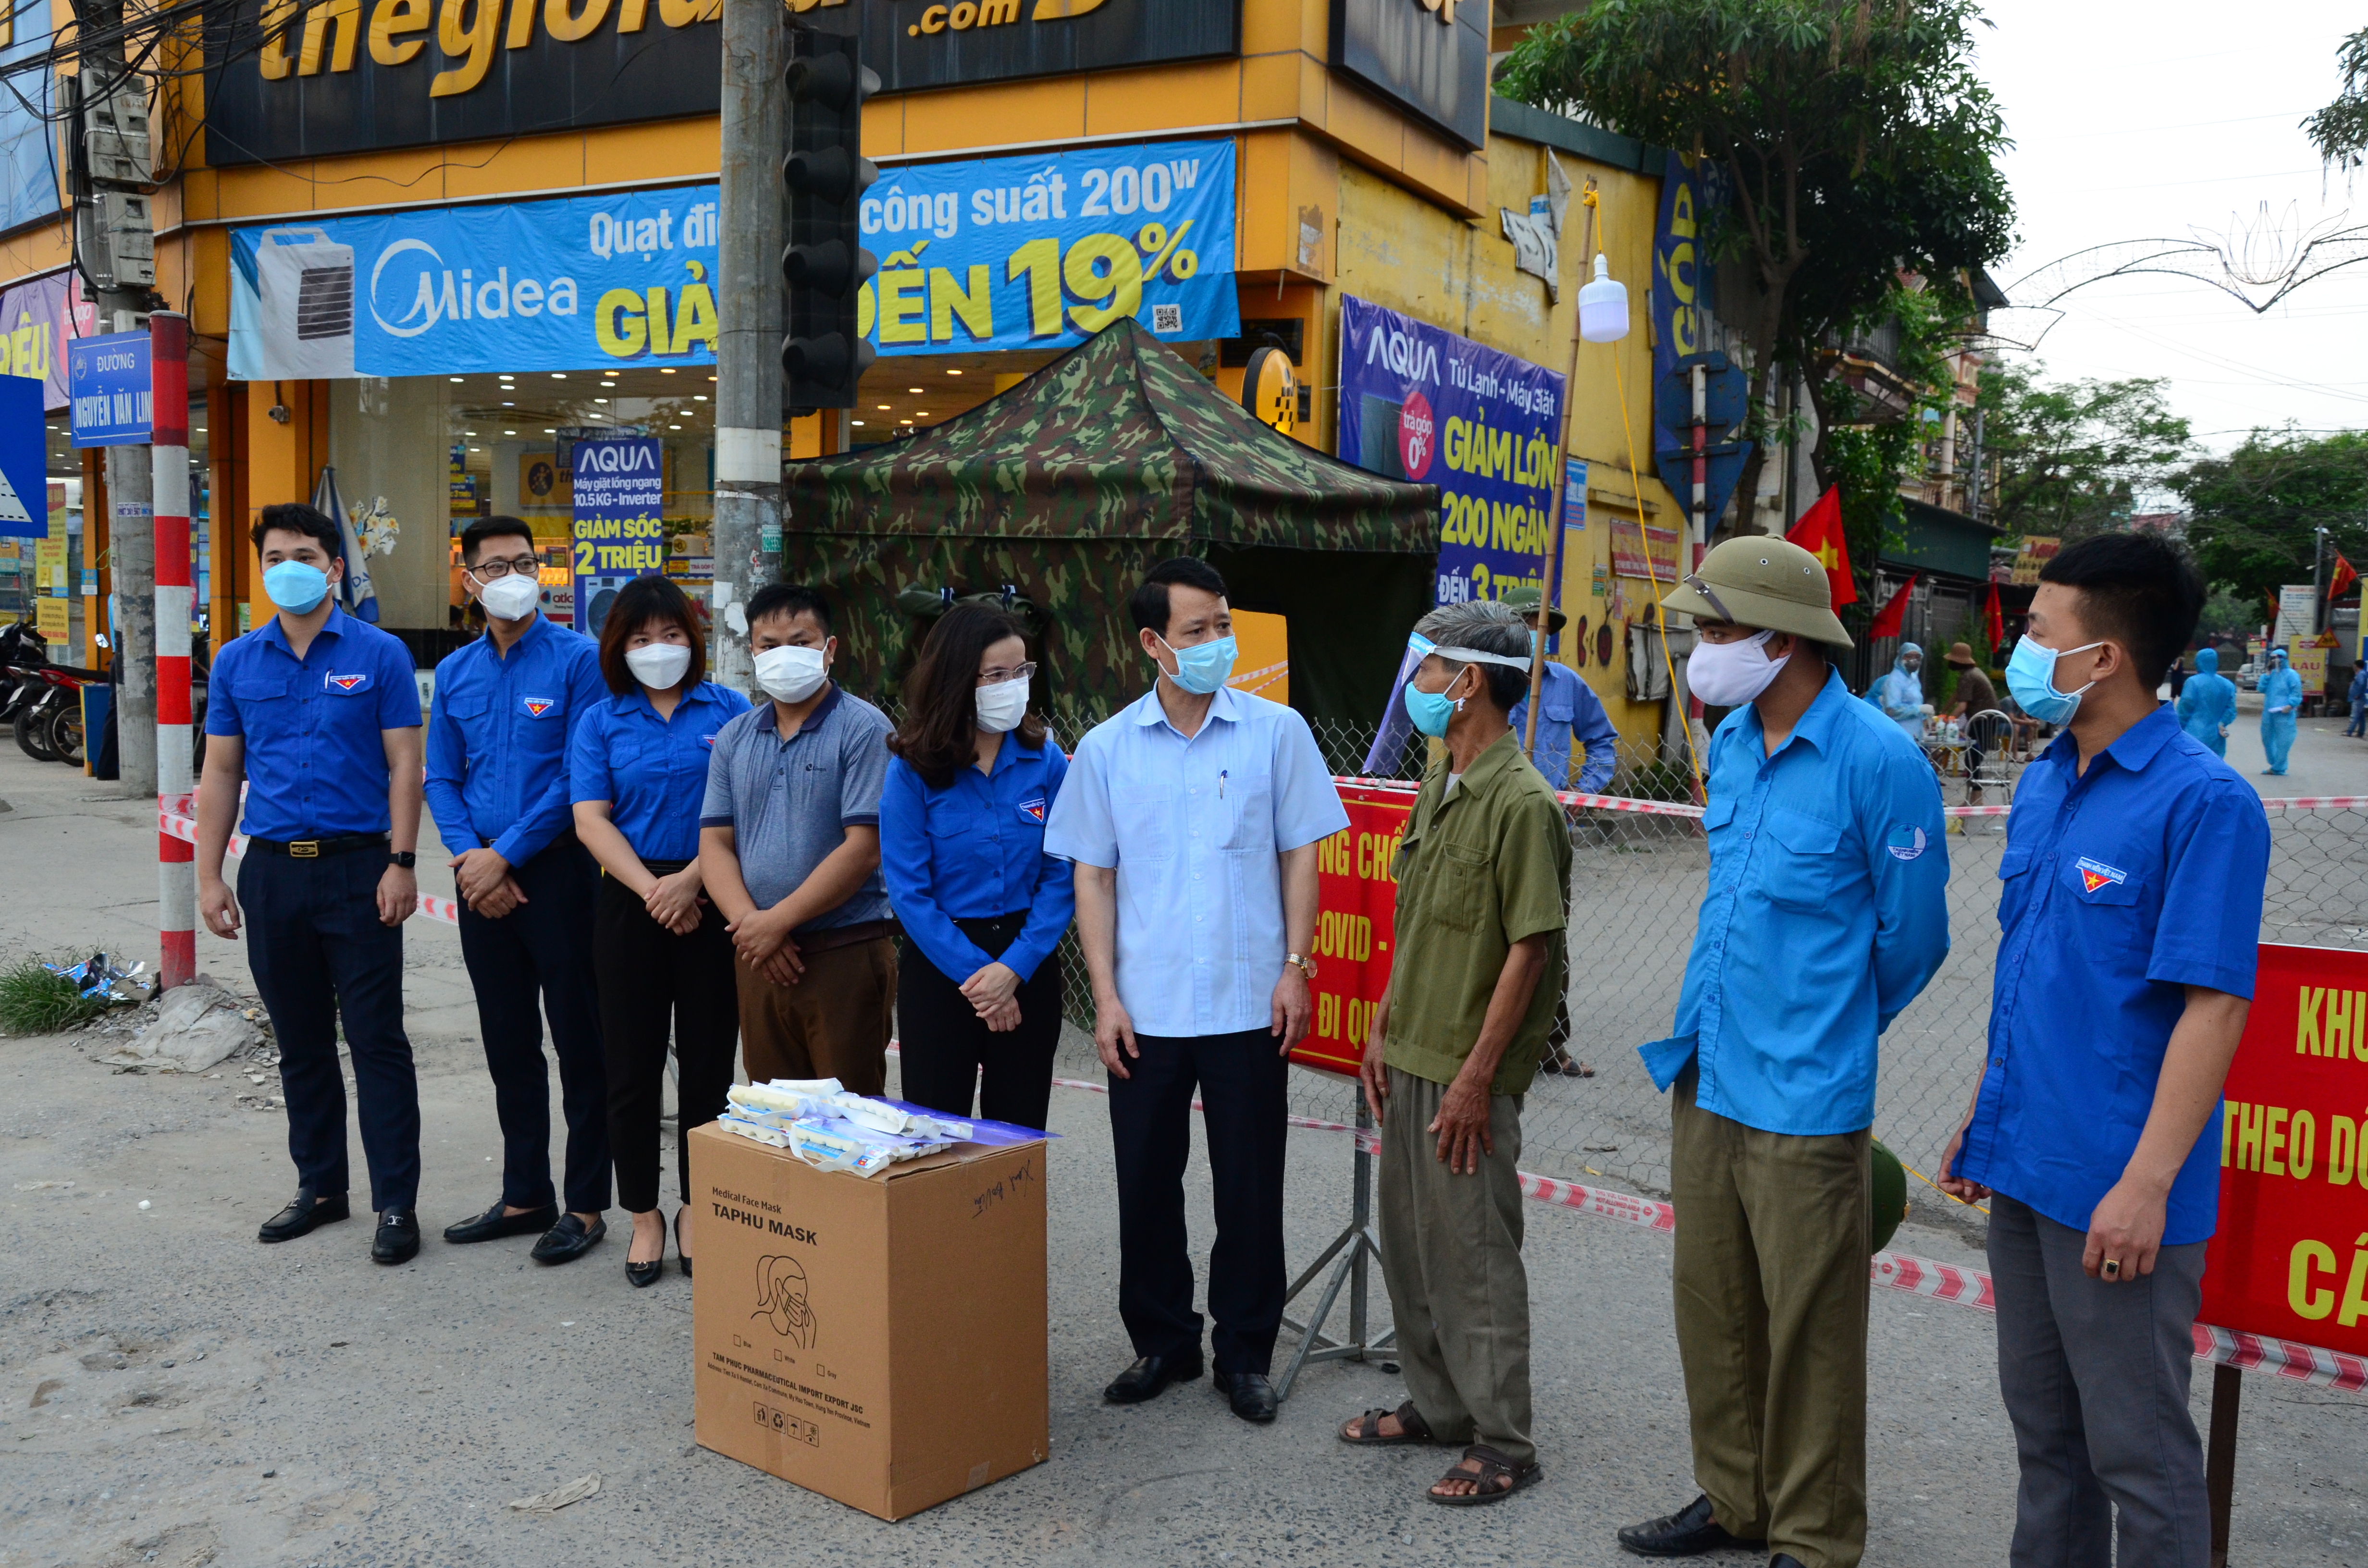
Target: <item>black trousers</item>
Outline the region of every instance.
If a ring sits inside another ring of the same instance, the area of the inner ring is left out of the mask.
[[[606,1081],[592,955],[598,867],[570,833],[512,871],[528,900],[505,917],[488,920],[461,904],[459,916],[462,954],[475,993],[484,1050],[505,1143],[503,1202],[529,1210],[552,1203],[548,1074],[542,1049],[542,1019],[547,1014],[559,1066],[567,1137],[564,1170],[564,1208],[571,1212],[598,1213],[609,1208],[611,1191]]]
[[[734,1074],[738,1032],[733,945],[723,916],[712,904],[703,905],[701,924],[687,936],[675,936],[649,916],[643,900],[613,878],[601,878],[594,944],[608,1089],[608,1123],[620,1204],[630,1212],[647,1212],[660,1206],[660,1119],[669,1040],[677,1061],[677,1189],[686,1202],[690,1197],[687,1133],[722,1115]],[[661,877],[680,869],[681,863],[646,862]]]
[[[1049,956],[1016,993],[1022,1017],[1016,1030],[1001,1033],[989,1030],[958,987],[965,976],[949,977],[934,966],[907,937],[899,962],[896,998],[903,1097],[909,1103],[964,1119],[975,1116],[1032,1129],[1043,1129],[1049,1111],[1052,1069],[1061,1026],[1062,978],[1057,956]],[[1028,916],[1024,911],[996,917],[958,920],[955,925],[991,956],[1000,957],[1023,928]]]
[[[1215,1367],[1219,1371],[1267,1373],[1281,1318],[1286,1285],[1282,1221],[1288,1069],[1275,1036],[1260,1028],[1198,1039],[1136,1036],[1141,1055],[1128,1062],[1131,1076],[1109,1080],[1121,1239],[1120,1311],[1138,1356],[1197,1354],[1203,1320],[1192,1308],[1194,1278],[1188,1252],[1182,1180],[1190,1146],[1190,1114],[1196,1086],[1202,1101],[1217,1224],[1207,1292]]]
[[[349,1185],[345,1096],[336,1036],[340,1017],[353,1065],[360,1134],[370,1176],[372,1210],[416,1204],[420,1171],[420,1116],[413,1053],[403,1026],[402,930],[379,922],[375,894],[388,862],[382,851],[367,849],[308,860],[251,851],[240,863],[237,889],[245,917],[250,967],[280,1051],[290,1154],[302,1184],[322,1196],[346,1194]]]

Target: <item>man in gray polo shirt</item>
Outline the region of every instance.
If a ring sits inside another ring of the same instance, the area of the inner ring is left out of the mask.
[[[734,938],[743,1060],[750,1079],[837,1077],[855,1094],[881,1095],[897,974],[888,903],[880,869],[878,815],[892,725],[878,709],[837,688],[827,674],[837,650],[828,605],[813,588],[777,585],[757,592],[746,608],[757,680],[772,700],[730,721],[715,738],[701,814],[700,865],[707,893],[725,917]]]

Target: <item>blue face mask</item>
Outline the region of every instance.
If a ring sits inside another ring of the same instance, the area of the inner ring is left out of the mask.
[[[1177,672],[1171,678],[1185,691],[1200,695],[1211,695],[1223,687],[1231,675],[1237,657],[1237,644],[1234,636],[1228,635],[1214,641],[1178,650],[1161,640],[1177,660]]]
[[[2057,660],[2065,654],[2080,653],[2101,645],[2101,641],[2062,651],[2049,650],[2027,634],[2018,641],[2007,666],[2006,678],[2011,696],[2030,717],[2053,725],[2067,722],[2093,681],[2068,694],[2056,690],[2053,681]]]
[[[1416,731],[1430,738],[1444,738],[1453,715],[1461,709],[1461,701],[1444,694],[1421,692],[1410,680],[1403,688],[1403,704]]]
[[[329,581],[324,573],[313,565],[299,561],[283,561],[268,568],[264,574],[264,585],[267,594],[277,607],[292,614],[302,615],[316,608],[328,592]]]

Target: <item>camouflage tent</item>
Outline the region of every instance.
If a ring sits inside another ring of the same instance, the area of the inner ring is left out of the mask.
[[[1153,563],[1179,553],[1206,557],[1226,576],[1232,605],[1289,617],[1293,704],[1311,716],[1370,727],[1385,701],[1407,629],[1431,602],[1438,540],[1437,487],[1389,480],[1329,458],[1261,425],[1133,321],[1126,318],[970,413],[892,444],[785,465],[784,580],[822,586],[838,609],[843,676],[855,690],[892,698],[926,624],[896,605],[897,598],[1012,590],[1042,612],[1040,696],[1065,736],[1147,689],[1150,673],[1126,617],[1125,597]]]

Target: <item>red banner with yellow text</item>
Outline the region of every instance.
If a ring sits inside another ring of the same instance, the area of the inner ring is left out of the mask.
[[[2223,1174],[2217,1230],[2208,1250],[2202,1317],[2209,1323],[2355,1354],[2368,1354],[2368,1161],[2362,1144],[2368,1131],[2368,952],[2263,944],[2247,1029],[2226,1085],[2221,1139]]]
[[[1292,1060],[1304,1066],[1353,1075],[1360,1067],[1371,1021],[1389,980],[1396,886],[1389,871],[1416,796],[1411,790],[1341,784],[1339,793],[1349,817],[1349,826],[1318,845],[1320,914],[1313,954],[1319,971],[1312,985],[1316,1015],[1310,1033],[1292,1052]]]

